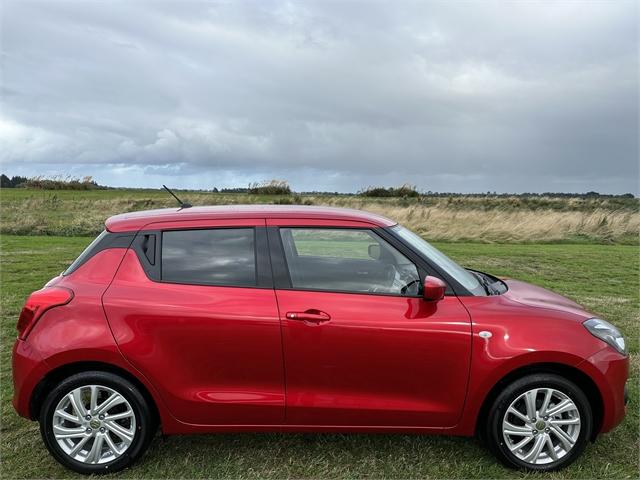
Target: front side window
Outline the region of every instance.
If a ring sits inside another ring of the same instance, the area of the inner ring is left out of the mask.
[[[256,286],[256,269],[255,236],[253,228],[219,228],[217,229],[170,231],[162,232],[162,280],[168,282],[194,284],[232,286]]]
[[[420,279],[416,266],[393,247],[370,230],[361,229],[299,228],[281,228],[280,231],[293,289],[300,289],[413,296],[418,295],[420,290]]]

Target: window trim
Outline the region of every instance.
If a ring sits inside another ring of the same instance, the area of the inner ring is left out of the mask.
[[[250,225],[215,225],[213,226],[183,227],[167,228],[155,230],[140,230],[137,234],[132,246],[148,278],[153,282],[174,285],[198,286],[228,288],[273,289],[273,282],[270,259],[268,254],[267,235],[264,226]],[[202,230],[220,230],[223,229],[236,229],[253,230],[254,238],[254,258],[256,283],[251,285],[225,284],[202,282],[192,282],[167,280],[162,277],[162,255],[163,233],[168,232]],[[142,244],[146,235],[156,235],[155,248],[156,265],[151,265],[147,257],[142,250]]]
[[[416,262],[412,256],[407,255],[403,249],[398,248],[396,242],[391,242],[380,233],[385,229],[371,227],[366,225],[358,226],[309,225],[299,224],[294,225],[266,226],[267,230],[272,267],[273,271],[274,287],[277,290],[285,290],[307,292],[381,296],[397,298],[423,298],[422,293],[415,295],[407,295],[377,292],[360,292],[349,290],[298,288],[294,287],[292,282],[280,231],[282,228],[295,229],[355,230],[361,231],[366,230],[374,236],[379,238],[387,243],[401,254],[415,266],[422,286],[427,273],[420,263]]]

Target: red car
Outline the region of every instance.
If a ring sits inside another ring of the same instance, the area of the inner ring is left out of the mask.
[[[29,297],[18,321],[18,337],[13,352],[14,406],[21,416],[39,421],[44,444],[60,463],[80,473],[111,472],[130,465],[143,454],[159,426],[166,435],[238,431],[337,432],[393,432],[479,436],[500,460],[509,466],[533,470],[554,470],[570,464],[597,435],[615,427],[624,418],[629,361],[621,332],[564,297],[532,285],[460,267],[414,233],[388,219],[359,211],[316,207],[228,206],[148,211],[111,216],[102,232],[68,269]]]

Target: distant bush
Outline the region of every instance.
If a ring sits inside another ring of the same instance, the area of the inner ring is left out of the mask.
[[[29,179],[26,177],[18,176],[14,176],[10,178],[4,174],[0,174],[0,188],[14,188],[26,182]]]
[[[108,188],[97,184],[90,175],[82,178],[66,177],[56,176],[48,178],[43,176],[38,176],[29,178],[21,177],[12,177],[10,180],[6,175],[2,174],[0,180],[2,188],[25,188],[47,190],[83,190],[104,189]]]
[[[221,193],[228,193],[245,194],[249,193],[249,188],[243,187],[236,187],[234,188],[222,188],[218,191]]]
[[[248,191],[251,194],[274,195],[290,195],[292,192],[286,180],[281,180],[273,179],[273,180],[250,184]]]
[[[420,195],[415,186],[407,184],[405,184],[399,187],[371,187],[359,192],[359,195],[367,197],[419,197]]]

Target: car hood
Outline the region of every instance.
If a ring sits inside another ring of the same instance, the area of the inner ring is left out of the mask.
[[[594,317],[580,305],[572,300],[544,288],[521,281],[510,279],[502,279],[508,285],[508,291],[502,294],[507,298],[518,303],[534,307],[550,309],[561,311],[577,315],[585,319]]]

